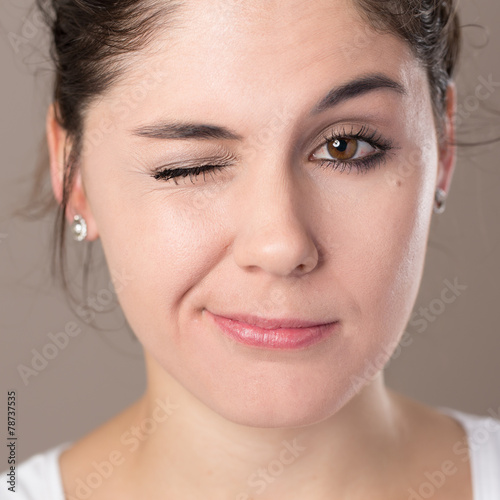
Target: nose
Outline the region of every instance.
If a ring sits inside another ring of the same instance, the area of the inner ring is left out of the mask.
[[[250,181],[246,183],[239,202],[238,217],[238,230],[233,247],[235,261],[242,268],[254,270],[258,268],[270,274],[284,276],[292,275],[297,276],[311,272],[318,264],[319,256],[317,247],[311,235],[311,225],[306,222],[313,216],[307,209],[312,202],[304,187],[299,185],[300,179],[296,179],[290,169],[282,165],[278,172],[264,169]]]

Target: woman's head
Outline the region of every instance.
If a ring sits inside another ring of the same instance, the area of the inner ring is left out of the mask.
[[[127,319],[147,352],[151,376],[156,380],[168,373],[204,403],[230,419],[255,425],[298,425],[328,417],[352,397],[361,379],[368,383],[389,357],[407,323],[420,284],[435,188],[449,189],[454,165],[452,116],[455,91],[450,83],[458,50],[458,29],[452,2],[398,1],[243,2],[238,0],[207,2],[115,2],[110,5],[81,1],[53,2],[57,9],[55,36],[57,121],[50,112],[47,123],[55,197],[68,206],[67,217],[79,212],[87,221],[90,240],[100,237],[109,267],[132,277],[117,294]],[[227,339],[212,323],[207,311],[221,315],[249,314],[266,318],[297,318],[321,323],[339,321],[336,333],[310,348],[286,352],[245,346]],[[74,147],[67,165],[64,150],[66,137]],[[187,173],[178,169],[191,169],[216,164],[216,169]]]

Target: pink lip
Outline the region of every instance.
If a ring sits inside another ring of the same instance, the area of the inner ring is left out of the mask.
[[[204,311],[211,317],[223,333],[242,344],[259,347],[275,349],[299,349],[315,344],[334,331],[339,321],[320,324],[312,321],[293,319],[269,319],[246,315],[234,315],[230,318],[213,314],[209,310]]]

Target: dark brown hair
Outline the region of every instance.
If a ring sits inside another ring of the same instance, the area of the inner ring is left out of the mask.
[[[56,275],[59,268],[63,289],[72,296],[66,280],[65,257],[66,210],[74,182],[82,149],[86,111],[92,102],[107,91],[123,75],[127,61],[126,56],[145,48],[159,30],[174,29],[173,18],[181,3],[175,1],[149,0],[35,0],[36,6],[42,14],[50,33],[50,57],[55,70],[52,100],[55,105],[56,120],[66,132],[65,157],[62,200],[58,206],[52,194],[42,193],[42,186],[50,171],[47,147],[44,141],[30,198],[32,202],[18,213],[34,216],[43,215],[54,208],[57,209],[54,224],[52,263],[52,274]],[[84,268],[88,269],[92,243],[87,241],[88,249]]]
[[[106,92],[119,78],[125,67],[126,55],[146,47],[158,29],[171,29],[166,24],[182,4],[171,1],[117,0],[36,0],[37,5],[43,14],[51,33],[51,58],[55,67],[53,100],[57,107],[56,121],[67,131],[69,151],[64,170],[62,203],[58,207],[54,229],[54,248],[52,264],[53,273],[59,261],[63,288],[68,291],[65,275],[64,257],[65,249],[65,212],[78,164],[84,130],[84,114],[92,100]],[[447,85],[453,77],[460,49],[461,33],[454,0],[354,0],[354,4],[371,27],[378,31],[395,34],[406,42],[427,71],[438,132],[445,113]],[[38,168],[33,194],[41,200],[40,191],[41,180],[48,170],[46,156]]]

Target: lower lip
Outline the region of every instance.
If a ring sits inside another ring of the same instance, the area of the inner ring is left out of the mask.
[[[270,349],[292,350],[304,348],[317,343],[332,333],[336,328],[338,322],[331,323],[304,328],[290,328],[266,329],[213,314],[206,310],[209,316],[211,316],[222,332],[234,340],[245,345]]]

